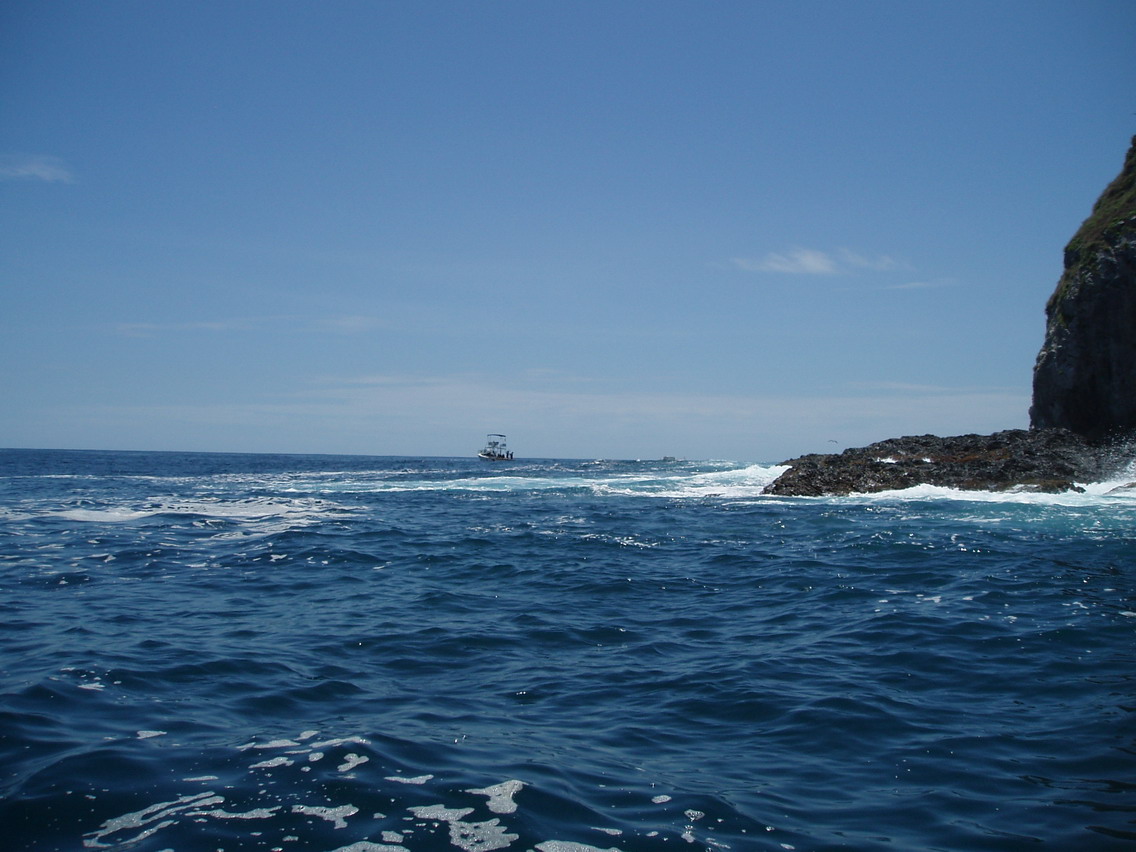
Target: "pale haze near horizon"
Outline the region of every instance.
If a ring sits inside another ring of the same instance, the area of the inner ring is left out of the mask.
[[[1027,426],[1031,373],[1044,330],[1044,305],[1061,272],[1062,249],[1120,165],[1136,126],[1136,5],[1129,2],[625,2],[12,3],[0,8],[0,395],[0,447],[472,456],[489,432],[506,432],[517,457],[696,458],[769,461],[906,434],[983,432]]]

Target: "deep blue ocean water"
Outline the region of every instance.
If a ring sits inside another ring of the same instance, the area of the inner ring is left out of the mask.
[[[659,850],[1115,850],[1136,848],[1136,493],[1101,483],[1067,495],[987,495],[931,489],[861,497],[784,499],[759,494],[779,468],[723,462],[527,461],[497,465],[473,459],[92,452],[0,450],[0,848],[7,850],[349,850],[353,852]]]

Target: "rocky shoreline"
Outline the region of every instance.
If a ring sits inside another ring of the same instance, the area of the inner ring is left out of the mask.
[[[1052,493],[1080,489],[1079,483],[1101,481],[1116,473],[1130,455],[1116,443],[1093,443],[1080,435],[1064,429],[1018,430],[990,434],[943,437],[929,435],[894,438],[835,454],[810,454],[783,462],[791,467],[763,491],[767,494],[786,496],[841,495],[903,489],[922,484],[968,490],[1003,491],[1012,489]]]
[[[909,488],[923,484],[969,490],[1026,490],[1057,492],[1077,489],[1079,483],[1107,481],[1132,461],[1136,434],[1136,140],[1134,136],[1122,170],[1096,201],[1092,211],[1064,250],[1064,272],[1046,306],[1046,336],[1035,365],[1030,429],[942,438],[931,435],[896,438],[835,454],[813,454],[782,462],[791,468],[764,490],[766,494],[805,496],[839,495]]]

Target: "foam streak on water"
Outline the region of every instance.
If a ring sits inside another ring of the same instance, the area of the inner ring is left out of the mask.
[[[963,493],[931,488],[833,499],[762,497],[778,467],[722,462],[519,461],[504,466],[460,459],[0,451],[0,846],[15,850],[350,850],[354,852],[667,850],[1128,849],[1136,842],[1136,546],[1136,496],[1118,481],[1063,495]]]

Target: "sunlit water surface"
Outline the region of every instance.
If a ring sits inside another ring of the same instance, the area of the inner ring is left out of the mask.
[[[762,497],[780,468],[723,462],[527,461],[493,464],[473,459],[0,451],[0,847],[13,850],[348,850],[352,852],[658,850],[905,850],[1132,849],[1136,843],[1136,494],[1107,482],[1067,495],[971,494],[935,489],[827,500]]]

